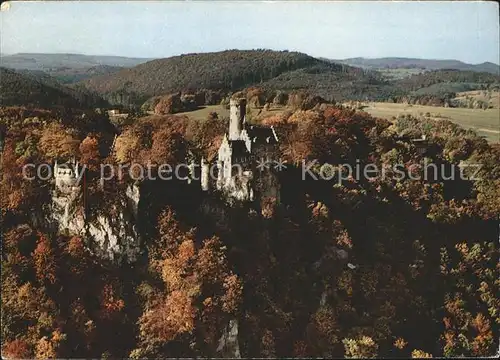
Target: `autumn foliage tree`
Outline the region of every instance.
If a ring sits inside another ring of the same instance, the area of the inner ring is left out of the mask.
[[[214,345],[216,331],[223,323],[222,314],[236,314],[242,294],[242,284],[236,275],[230,272],[222,243],[215,237],[205,240],[200,248],[196,245],[196,229],[182,230],[183,226],[176,220],[175,215],[170,209],[166,209],[160,216],[158,221],[159,241],[152,249],[151,270],[162,279],[164,286],[164,294],[158,296],[151,308],[145,310],[139,321],[142,346],[133,352],[133,356],[140,356],[148,348],[161,347],[176,339],[193,339],[202,349],[204,341]],[[204,339],[198,339],[196,335],[200,330],[204,335]],[[201,328],[195,333],[195,323]]]
[[[29,345],[24,341],[20,339],[16,339],[16,340],[5,342],[2,347],[2,355],[7,358],[18,359],[26,359],[31,357],[31,351]]]
[[[83,164],[90,170],[98,170],[99,160],[100,162],[100,155],[98,138],[93,136],[88,136],[79,144],[80,162]]]
[[[186,131],[186,137],[193,145],[205,158],[209,160],[213,159],[216,155],[227,127],[227,121],[213,117],[209,117],[204,120],[193,120],[189,122]]]
[[[161,97],[154,109],[155,114],[160,115],[173,114],[182,110],[182,104],[180,94],[172,94]]]
[[[61,125],[54,122],[44,129],[40,137],[39,148],[47,159],[67,159],[71,157],[77,157],[79,152],[79,141],[70,131]]]
[[[28,200],[32,199],[36,192],[34,186],[24,176],[33,177],[33,171],[25,171],[23,174],[23,168],[25,164],[29,163],[29,159],[22,156],[20,158],[15,151],[15,142],[8,139],[7,140],[4,145],[3,151],[2,178],[0,183],[1,191],[3,195],[0,199],[2,209],[15,212],[24,211]]]
[[[120,163],[126,163],[131,161],[135,157],[139,150],[140,142],[139,135],[135,133],[132,129],[127,129],[121,134],[117,137],[115,145],[114,153],[116,160]]]
[[[57,261],[49,239],[43,234],[39,234],[39,238],[37,242],[37,246],[33,254],[34,265],[37,277],[39,281],[48,283],[49,284],[54,284],[57,279]]]

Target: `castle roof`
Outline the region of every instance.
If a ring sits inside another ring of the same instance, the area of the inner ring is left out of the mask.
[[[251,125],[246,126],[244,131],[246,131],[250,140],[254,143],[259,144],[274,144],[278,143],[278,139],[272,127],[267,127]]]

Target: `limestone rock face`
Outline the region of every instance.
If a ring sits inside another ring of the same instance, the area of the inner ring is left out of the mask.
[[[52,227],[57,229],[60,232],[67,232],[72,235],[81,236],[85,236],[85,216],[82,208],[76,205],[80,202],[80,195],[79,191],[76,191],[68,193],[62,193],[55,191],[52,197],[52,205],[50,212],[51,217],[48,221],[52,220],[53,225]]]
[[[240,350],[239,346],[238,337],[238,323],[237,319],[232,319],[224,330],[219,342],[217,349],[218,355],[223,358],[241,358]]]
[[[135,218],[137,218],[138,212],[138,206],[140,198],[140,192],[139,187],[135,184],[133,184],[128,186],[126,190],[126,194],[128,202],[128,205],[131,210],[134,217]]]
[[[55,191],[52,197],[52,204],[49,210],[49,215],[46,220],[48,227],[57,232],[83,237],[91,251],[102,258],[117,262],[134,262],[140,252],[140,237],[136,228],[135,221],[137,214],[139,195],[138,186],[130,185],[126,192],[126,199],[116,204],[108,205],[106,210],[91,217],[86,216],[82,204],[80,192],[62,193]]]
[[[100,215],[93,221],[85,225],[85,230],[89,237],[92,241],[91,246],[94,252],[100,256],[109,260],[121,262],[121,261],[134,262],[140,251],[140,246],[139,237],[136,231],[135,226],[131,223],[130,218],[125,216],[125,212],[118,209],[118,216],[114,218],[108,215]]]

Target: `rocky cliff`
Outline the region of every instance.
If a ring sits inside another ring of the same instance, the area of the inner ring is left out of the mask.
[[[136,221],[140,194],[138,185],[129,185],[124,198],[113,204],[106,204],[106,211],[92,211],[92,216],[84,207],[84,199],[79,188],[68,192],[62,192],[56,189],[52,196],[52,203],[48,210],[48,216],[44,216],[46,224],[55,231],[72,235],[80,236],[86,239],[88,246],[96,255],[114,262],[134,262],[141,251],[140,242],[140,236],[137,230]]]

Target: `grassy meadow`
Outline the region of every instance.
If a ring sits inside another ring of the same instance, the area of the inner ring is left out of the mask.
[[[207,118],[211,112],[216,112],[220,118],[229,117],[229,110],[224,107],[220,105],[208,105],[193,111],[178,113],[175,115],[185,115],[192,119],[199,120],[203,120]],[[288,109],[284,107],[273,107],[267,111],[251,107],[247,107],[248,111],[250,111],[250,117],[247,113],[247,118],[255,119],[256,118],[262,118],[276,114],[278,114]]]
[[[480,135],[485,137],[490,142],[500,142],[500,109],[485,109],[451,108],[404,104],[398,103],[387,103],[369,102],[363,110],[374,116],[390,120],[395,117],[401,114],[410,114],[414,116],[427,116],[437,120],[442,119],[449,120],[467,129],[473,129]]]
[[[455,100],[464,101],[470,99],[482,101],[487,103],[490,108],[496,109],[500,109],[500,92],[497,90],[490,91],[478,90],[462,92],[457,93]]]

